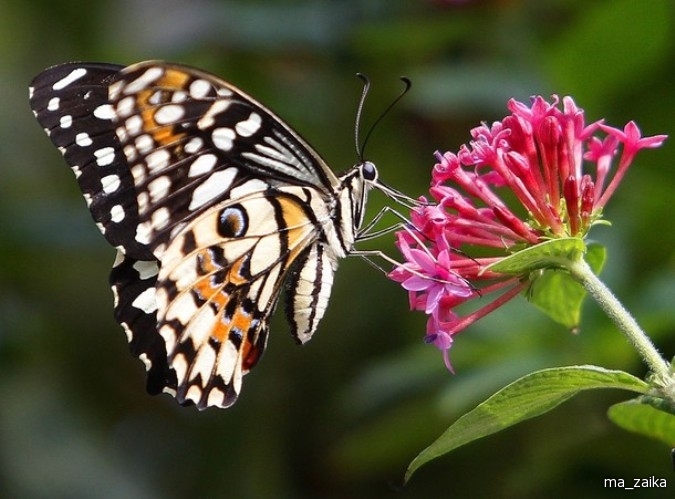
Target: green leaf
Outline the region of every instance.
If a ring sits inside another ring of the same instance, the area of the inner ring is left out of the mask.
[[[586,253],[584,256],[585,260],[589,264],[595,275],[599,275],[603,268],[606,260],[606,248],[599,243],[595,242],[587,242]]]
[[[610,407],[608,411],[608,415],[609,419],[622,429],[661,441],[671,447],[675,447],[675,415],[669,413],[654,407],[650,403],[646,403],[643,398],[639,398],[616,404]]]
[[[505,258],[501,259],[497,262],[487,267],[486,270],[502,273],[511,274],[527,274],[536,270],[555,267],[559,267],[567,261],[571,260],[576,261],[585,253],[586,247],[582,239],[574,238],[563,238],[550,240],[525,249]]]
[[[645,395],[640,398],[640,402],[651,406],[659,410],[675,415],[675,401],[651,395]]]
[[[586,295],[585,289],[566,272],[562,270],[551,270],[545,271],[533,281],[528,293],[528,300],[555,321],[570,329],[576,329],[579,325],[583,301]],[[585,258],[595,273],[599,273],[605,261],[606,251],[604,247],[597,243],[590,243],[587,247]]]
[[[533,282],[528,292],[528,300],[555,321],[572,330],[578,328],[583,300],[586,295],[586,290],[566,272],[559,270],[547,270]]]
[[[527,419],[546,413],[577,393],[584,390],[600,388],[615,388],[628,390],[640,393],[646,393],[649,387],[645,382],[623,371],[609,370],[600,367],[587,365],[544,369],[522,377],[499,391],[455,422],[434,442],[417,456],[408,467],[405,477],[406,482],[419,467],[431,460],[472,441],[497,432]]]
[[[589,243],[587,247],[582,239],[566,238],[548,241],[516,253],[487,268],[492,271],[512,274],[529,274],[533,282],[528,290],[528,298],[531,302],[555,321],[570,329],[577,329],[580,319],[581,307],[587,291],[564,270],[566,262],[577,260],[582,254],[596,274],[600,272],[605,260],[606,253],[604,247],[597,243]]]

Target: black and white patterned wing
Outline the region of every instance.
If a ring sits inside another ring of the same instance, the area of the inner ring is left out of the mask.
[[[240,392],[241,377],[255,365],[266,345],[268,321],[286,274],[298,254],[321,237],[318,221],[306,214],[301,223],[289,214],[296,212],[295,204],[278,200],[281,190],[291,185],[306,189],[303,202],[324,207],[323,220],[328,219],[327,203],[334,198],[339,181],[316,153],[275,115],[244,93],[216,77],[191,68],[151,61],[128,67],[117,74],[110,86],[110,101],[113,106],[118,137],[128,162],[136,188],[139,219],[136,241],[152,248],[161,265],[157,286],[158,329],[167,346],[169,362],[177,375],[177,397],[180,402],[195,402],[199,408],[232,405]],[[233,238],[218,232],[223,224],[192,222],[196,220],[221,220],[243,208],[242,199],[249,199],[240,219],[259,227],[263,213],[273,218],[268,233],[238,234]],[[298,314],[299,327],[293,326],[297,338],[308,339],[321,317]],[[203,300],[205,261],[219,262],[207,281],[220,292],[210,300]],[[279,242],[298,224],[308,231],[290,250]],[[261,238],[246,254],[238,253],[242,246]],[[250,328],[234,327],[246,317],[250,320]],[[268,268],[260,265],[260,255],[275,265]],[[269,202],[250,201],[261,197]],[[270,211],[271,205],[284,207]]]
[[[296,338],[303,343],[313,334],[326,306],[336,262],[335,255],[325,249],[320,220],[328,220],[340,181],[306,142],[270,111],[239,90],[212,75],[184,66],[152,61],[124,68],[102,64],[67,64],[46,70],[33,81],[30,100],[36,116],[75,172],[96,223],[119,252],[110,278],[115,296],[115,317],[128,334],[131,350],[146,364],[150,393],[169,392],[182,403],[196,403],[201,409],[210,406],[229,407],[238,397],[242,378],[259,359],[266,344],[268,320],[286,276],[292,275],[289,314]]]
[[[108,87],[112,78],[123,66],[98,63],[67,63],[47,69],[36,77],[30,84],[30,104],[36,118],[72,169],[91,213],[97,225],[106,238],[113,246],[122,248],[129,257],[141,260],[152,260],[153,256],[147,245],[138,242],[135,236],[138,223],[138,214],[134,184],[127,162],[115,132],[113,109],[108,100]]]
[[[270,316],[278,300],[282,284],[290,272],[299,283],[310,275],[302,270],[317,253],[319,229],[306,197],[312,195],[312,189],[294,186],[253,193],[238,199],[225,201],[212,210],[205,211],[188,224],[182,236],[171,241],[164,252],[157,285],[158,328],[167,345],[170,362],[177,376],[177,398],[181,403],[194,402],[200,410],[210,406],[228,407],[236,401],[241,388],[242,377],[252,369],[263,354],[267,340]],[[313,310],[297,307],[298,339],[305,342],[316,327],[325,307],[336,262],[324,255],[322,277],[315,285],[317,296],[313,300],[324,302]],[[311,300],[301,297],[294,305],[312,306]],[[310,289],[306,285],[301,293],[307,293]]]
[[[154,394],[167,390],[175,393],[176,375],[168,364],[165,342],[156,332],[156,308],[147,298],[154,295],[159,263],[146,244],[139,243],[135,236],[139,225],[136,192],[130,170],[115,131],[113,109],[108,100],[108,89],[111,78],[124,66],[98,63],[67,63],[44,70],[30,84],[30,104],[37,119],[72,169],[95,222],[108,241],[119,250],[109,279],[115,296],[114,310],[116,319],[126,331],[132,354],[140,358],[147,368],[147,391]]]
[[[315,151],[273,113],[245,93],[213,75],[189,67],[153,61],[128,66],[115,76],[110,86],[110,102],[113,106],[118,136],[127,159],[138,197],[139,224],[136,236],[137,242],[150,246],[158,257],[164,245],[179,233],[188,221],[226,199],[235,199],[248,193],[285,185],[302,185],[314,188],[326,199],[332,198],[340,182]]]

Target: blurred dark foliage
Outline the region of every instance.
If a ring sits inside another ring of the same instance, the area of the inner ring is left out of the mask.
[[[32,117],[27,102],[27,84],[46,66],[72,60],[98,60],[125,64],[153,58],[184,62],[223,76],[270,106],[305,136],[338,172],[354,163],[353,123],[360,84],[353,74],[364,71],[374,83],[362,126],[366,129],[399,90],[401,73],[413,79],[413,90],[377,128],[365,151],[386,181],[413,196],[425,194],[435,149],[456,150],[477,123],[502,118],[509,97],[572,95],[591,121],[603,117],[615,127],[635,118],[644,134],[674,133],[675,67],[673,4],[667,0],[637,1],[525,0],[442,1],[362,0],[307,1],[129,0],[95,2],[55,0],[0,1],[0,164],[0,496],[37,498],[320,497],[593,498],[618,497],[617,491],[603,488],[604,478],[664,477],[675,487],[669,448],[617,430],[605,417],[606,407],[629,396],[622,393],[586,393],[552,413],[463,448],[423,468],[403,490],[400,483],[408,462],[459,416],[500,387],[535,368],[590,363],[645,374],[637,356],[593,303],[586,303],[580,335],[571,335],[520,299],[459,336],[451,353],[457,376],[448,374],[437,350],[422,343],[425,317],[408,312],[405,292],[362,261],[348,258],[341,265],[329,310],[314,340],[302,348],[293,345],[282,317],[275,318],[266,357],[245,381],[241,400],[228,411],[183,409],[167,396],[146,396],[142,364],[128,354],[124,333],[114,322],[107,276],[114,255],[92,223],[71,173]],[[605,213],[614,226],[596,228],[593,236],[609,247],[609,261],[602,275],[666,354],[675,352],[672,191],[674,182],[672,138],[662,149],[641,153]],[[630,497],[666,497],[649,489],[632,491]],[[393,254],[392,237],[370,243]],[[374,214],[385,201],[375,194],[368,210]]]

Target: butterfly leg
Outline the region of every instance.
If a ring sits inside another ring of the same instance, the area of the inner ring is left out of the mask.
[[[356,239],[358,241],[370,240],[401,229],[410,229],[412,222],[402,214],[390,206],[385,206],[376,214],[370,222],[359,230]],[[375,231],[375,227],[382,219],[386,214],[391,214],[400,219],[402,221]]]

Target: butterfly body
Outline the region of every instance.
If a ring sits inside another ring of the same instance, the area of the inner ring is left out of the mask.
[[[267,342],[269,320],[285,285],[287,292],[286,314],[295,339],[302,344],[312,337],[326,309],[338,260],[351,253],[359,236],[368,190],[377,184],[377,171],[371,162],[360,162],[339,178],[298,134],[260,103],[232,85],[208,73],[180,65],[151,61],[127,67],[93,63],[69,63],[45,70],[31,83],[31,103],[35,116],[71,166],[97,226],[118,252],[111,274],[116,319],[126,331],[132,353],[145,362],[150,393],[169,392],[182,403],[195,403],[199,408],[231,406],[237,399],[243,376],[259,361]]]

